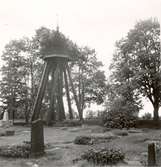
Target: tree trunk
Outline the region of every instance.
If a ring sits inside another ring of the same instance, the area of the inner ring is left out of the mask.
[[[153,113],[154,115],[153,120],[158,121],[159,119],[159,103],[154,103],[153,107],[154,109]]]
[[[29,109],[28,105],[30,104],[25,104],[25,123],[28,124],[29,122]]]
[[[13,122],[14,124],[15,116],[16,106],[15,108],[16,101],[14,97],[15,97],[14,93],[12,96],[11,103],[11,107],[10,105],[11,109],[11,110]]]
[[[33,62],[31,57],[30,59],[30,68],[31,82],[31,96],[32,102],[34,99],[34,80],[33,67]],[[32,104],[33,106],[33,103]]]
[[[85,103],[85,95],[84,84],[82,80],[82,89],[81,102],[81,112],[83,116],[84,107]]]

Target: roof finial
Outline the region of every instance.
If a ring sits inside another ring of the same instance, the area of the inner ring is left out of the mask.
[[[58,33],[59,31],[59,16],[60,15],[56,14],[56,25],[57,23],[56,29]]]

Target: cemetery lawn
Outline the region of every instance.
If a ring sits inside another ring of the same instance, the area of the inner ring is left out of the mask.
[[[145,165],[147,158],[147,149],[148,143],[153,142],[161,143],[161,131],[158,129],[141,129],[119,130],[114,129],[104,132],[104,128],[99,126],[81,126],[79,127],[45,127],[44,132],[46,147],[46,153],[43,157],[35,159],[8,158],[0,157],[0,167],[92,167],[93,165],[83,160],[80,160],[74,163],[72,161],[80,157],[81,154],[91,148],[104,147],[106,146],[111,147],[121,148],[122,151],[125,152],[125,156],[126,158],[124,163],[120,163],[116,166],[141,166]],[[24,141],[30,141],[30,127],[12,126],[14,127],[8,128],[15,130],[15,136],[0,136],[0,146],[5,145],[21,144]],[[73,143],[75,137],[81,135],[85,135],[90,136],[88,135],[101,136],[113,136],[112,140],[108,140],[96,143],[93,145],[77,145]],[[5,129],[0,128],[1,134]],[[160,152],[158,152],[158,157],[160,156]],[[158,159],[158,164],[161,164],[159,160]]]

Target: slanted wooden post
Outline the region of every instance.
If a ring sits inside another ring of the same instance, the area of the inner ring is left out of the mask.
[[[58,117],[59,121],[61,121],[65,120],[65,112],[63,100],[63,62],[58,61],[60,62],[58,62],[59,69],[58,84],[58,93],[57,98],[59,99],[57,99],[59,107],[59,116]]]
[[[77,108],[80,120],[81,121],[83,121],[83,116],[81,111],[79,102],[77,96],[74,86],[72,80],[70,70],[68,64],[66,64],[66,68],[68,73],[69,79],[73,93]]]
[[[73,114],[72,110],[70,97],[69,92],[68,78],[67,77],[66,69],[64,67],[64,74],[65,86],[67,98],[68,105],[69,117],[71,119],[73,119]]]
[[[54,62],[49,61],[49,62],[47,61],[45,65],[44,71],[43,74],[40,85],[37,95],[33,110],[32,121],[37,120],[39,118],[40,114],[42,101],[44,96],[45,90],[47,83],[50,70],[52,66],[52,63]]]
[[[51,90],[50,97],[50,104],[49,109],[47,113],[47,125],[51,125],[52,121],[56,121],[56,116],[55,107],[56,99],[55,95],[57,83],[56,84],[58,77],[57,72],[56,67],[57,69],[57,64],[54,64],[54,66],[52,72],[52,79],[51,84],[51,88],[50,92]]]
[[[154,143],[150,143],[149,145],[148,143],[148,166],[155,166],[156,164],[156,159],[155,148],[155,144]]]

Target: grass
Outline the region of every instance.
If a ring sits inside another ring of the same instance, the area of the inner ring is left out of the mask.
[[[31,167],[36,164],[40,167],[90,167],[93,165],[85,161],[79,161],[73,165],[73,160],[79,158],[83,153],[89,149],[94,148],[96,149],[102,147],[117,147],[121,149],[125,152],[126,161],[130,163],[131,161],[135,163],[141,161],[145,162],[146,158],[147,147],[150,140],[160,140],[160,130],[152,129],[143,129],[141,133],[130,133],[126,130],[129,136],[119,136],[116,138],[107,142],[103,142],[97,143],[93,145],[75,145],[73,142],[76,136],[85,135],[90,135],[101,134],[99,135],[105,134],[110,132],[103,132],[103,128],[98,126],[84,126],[82,127],[69,127],[65,128],[57,127],[45,127],[44,130],[45,139],[45,143],[48,143],[48,146],[46,150],[46,155],[39,159],[13,159],[11,158],[7,159],[0,156],[0,167]],[[15,135],[7,137],[5,136],[0,137],[0,146],[6,145],[19,144],[26,140],[29,141],[30,139],[30,128],[28,127],[15,126],[11,128],[15,130]],[[116,130],[111,130],[110,133],[116,132]],[[128,166],[128,164],[121,164],[124,166]]]

